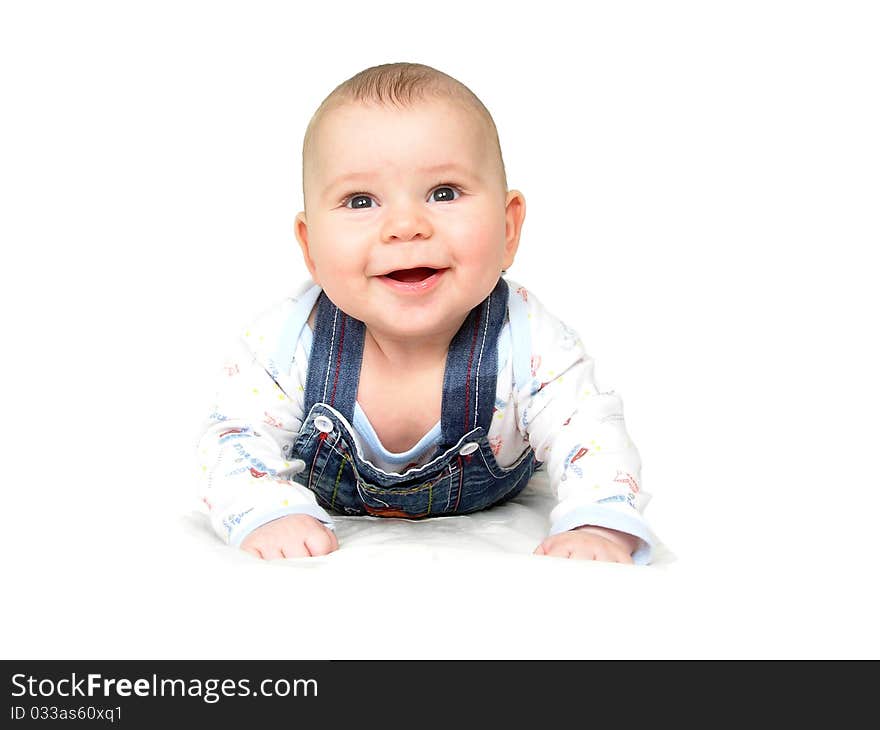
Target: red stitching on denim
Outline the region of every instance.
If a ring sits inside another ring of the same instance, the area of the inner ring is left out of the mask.
[[[347,316],[343,314],[342,322],[337,353],[337,357],[333,387],[330,398],[329,405],[335,405],[335,396],[341,365],[342,354]]]

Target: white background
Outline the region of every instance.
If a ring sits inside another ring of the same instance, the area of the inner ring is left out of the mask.
[[[4,658],[386,657],[793,656],[879,657],[877,618],[878,446],[877,249],[880,244],[880,22],[873,2],[461,2],[178,2],[4,2],[0,8],[0,231],[2,246],[3,612],[0,641]],[[305,277],[292,227],[301,205],[301,137],[314,109],[337,84],[368,66],[396,60],[431,64],[469,85],[491,111],[499,131],[510,186],[525,193],[527,213],[519,256],[510,273],[578,331],[597,363],[598,383],[623,395],[628,428],[642,455],[644,485],[655,496],[646,514],[677,560],[669,569],[619,571],[613,594],[590,580],[602,574],[531,562],[518,587],[458,572],[442,558],[409,573],[392,560],[330,595],[309,590],[306,572],[244,568],[203,571],[205,556],[180,539],[181,519],[194,507],[195,443],[220,360],[241,326]],[[439,640],[427,627],[434,616],[456,617],[456,640]],[[395,621],[392,640],[363,617]],[[361,619],[340,624],[340,596]]]

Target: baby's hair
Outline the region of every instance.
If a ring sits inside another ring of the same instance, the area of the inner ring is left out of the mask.
[[[476,114],[485,124],[498,156],[500,179],[504,192],[507,193],[507,179],[497,129],[490,113],[477,96],[466,86],[456,79],[432,67],[416,63],[399,62],[379,65],[365,69],[338,85],[322,102],[310,120],[304,136],[302,155],[303,197],[306,189],[306,168],[311,158],[314,134],[322,119],[330,110],[349,103],[367,103],[406,108],[419,102],[435,99],[457,103]]]

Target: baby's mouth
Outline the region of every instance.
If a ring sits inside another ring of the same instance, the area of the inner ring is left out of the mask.
[[[390,272],[384,276],[403,282],[411,283],[425,280],[438,271],[437,269],[425,267],[418,267],[418,268],[404,269]]]

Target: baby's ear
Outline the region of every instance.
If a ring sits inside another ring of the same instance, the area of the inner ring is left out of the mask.
[[[505,215],[506,221],[504,255],[504,261],[505,269],[512,265],[519,245],[523,222],[525,217],[526,209],[525,198],[519,190],[509,190],[507,196]]]
[[[311,275],[312,279],[317,283],[316,272],[316,268],[310,254],[308,229],[305,212],[299,212],[296,217],[294,227],[296,237],[302,252],[304,262]]]

